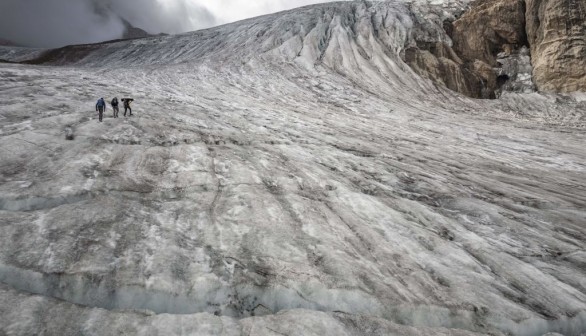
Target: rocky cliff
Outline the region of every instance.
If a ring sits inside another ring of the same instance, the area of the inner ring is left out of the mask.
[[[477,98],[495,98],[503,87],[525,92],[533,86],[505,85],[517,81],[517,74],[508,67],[506,71],[502,69],[502,64],[497,58],[512,58],[517,59],[521,48],[528,45],[525,30],[525,0],[490,0],[477,2],[461,14],[454,8],[448,16],[443,6],[431,10],[435,18],[436,29],[430,29],[429,22],[434,20],[424,14],[425,22],[417,21],[418,26],[414,28],[415,45],[407,49],[404,59],[416,72],[465,95]],[[440,33],[435,35],[419,33],[420,27],[425,27],[425,31],[435,31]],[[420,7],[412,5],[412,11],[417,11]]]
[[[407,49],[404,59],[416,72],[451,89],[476,98],[494,98],[503,90],[509,91],[530,92],[536,88],[543,91],[563,92],[586,91],[586,2],[577,0],[487,0],[474,2],[467,11],[453,19],[448,16],[439,14],[444,8],[434,14],[443,20],[443,29],[450,39],[441,34],[432,37],[424,34],[413,34],[417,44]]]
[[[586,91],[586,2],[582,0],[526,0],[527,6],[526,16],[527,20],[527,33],[533,58],[534,74],[534,80],[540,90],[559,92]]]

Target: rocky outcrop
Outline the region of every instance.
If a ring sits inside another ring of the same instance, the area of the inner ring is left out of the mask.
[[[509,73],[518,67],[510,66],[504,74],[497,59],[502,58],[516,57],[519,53],[520,48],[527,45],[527,40],[525,32],[525,5],[524,0],[490,0],[480,2],[458,18],[444,20],[439,29],[450,38],[444,39],[440,38],[430,42],[429,35],[414,33],[417,45],[406,50],[404,59],[416,72],[453,90],[474,98],[495,98],[501,88],[511,80],[516,78],[516,73]]]
[[[132,25],[132,24],[125,20],[123,20],[124,25],[125,29],[124,33],[121,38],[124,39],[131,39],[144,38],[153,36],[146,31],[142,29],[136,27]]]
[[[446,20],[443,25],[443,30],[451,37],[451,43],[440,38],[430,42],[428,35],[414,34],[418,45],[407,49],[404,59],[416,72],[451,89],[475,98],[495,98],[502,91],[531,92],[535,90],[555,92],[586,91],[586,3],[582,0],[487,0],[475,2],[469,10],[455,20]]]
[[[479,60],[493,67],[497,66],[496,57],[499,52],[505,52],[509,53],[528,43],[525,32],[525,7],[524,0],[488,0],[473,8],[453,23],[453,30],[452,37],[454,45],[454,49],[464,61],[471,62]]]
[[[152,36],[145,31],[139,28],[132,27],[128,27],[130,28],[127,28],[123,36],[122,35],[122,39],[129,39],[142,38],[148,37]]]
[[[528,38],[531,48],[534,80],[539,90],[559,92],[586,91],[586,3],[582,0],[527,0],[526,17],[526,26]]]

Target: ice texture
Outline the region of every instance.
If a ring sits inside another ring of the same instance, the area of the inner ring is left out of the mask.
[[[438,7],[450,16],[456,8],[417,2],[345,2],[311,6],[193,33],[103,44],[41,56],[53,66],[0,63],[0,334],[15,335],[467,335],[541,335],[551,332],[574,336],[586,333],[586,180],[585,121],[586,106],[581,95],[567,96],[536,93],[507,93],[494,101],[474,100],[446,90],[416,75],[400,58],[417,33],[444,38]],[[108,101],[114,96],[135,98],[132,117],[113,119],[109,105],[103,123],[98,122],[94,102],[102,96]]]

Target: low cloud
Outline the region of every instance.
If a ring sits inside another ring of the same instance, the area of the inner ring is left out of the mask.
[[[90,43],[120,38],[125,31],[125,22],[154,34],[163,32],[172,34],[205,28],[220,24],[305,5],[324,2],[324,0],[197,0],[0,0],[0,38],[10,40],[20,45],[40,47],[57,47],[70,44]]]

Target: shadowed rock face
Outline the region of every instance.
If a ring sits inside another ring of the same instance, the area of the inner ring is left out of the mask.
[[[470,61],[479,60],[493,67],[497,66],[496,56],[499,52],[512,50],[528,43],[525,32],[525,5],[524,0],[490,0],[481,3],[465,14],[453,23],[453,37],[454,49],[464,61]]]
[[[495,92],[505,83],[498,81],[497,72],[493,68],[498,68],[497,55],[503,53],[507,55],[516,54],[521,47],[527,45],[527,40],[525,32],[525,22],[524,18],[525,6],[524,0],[490,0],[482,2],[453,23],[453,32],[452,37],[455,51],[463,60],[465,64],[471,64],[470,71],[483,80],[484,87],[481,93],[491,98],[495,96]]]
[[[125,27],[125,31],[122,37],[122,39],[127,39],[142,38],[149,37],[152,36],[145,31],[139,28],[137,28],[133,26],[128,23],[126,23]]]
[[[443,22],[443,30],[449,37],[441,37],[431,41],[428,36],[415,34],[415,38],[418,42],[416,47],[409,48],[405,54],[405,60],[416,72],[448,87],[453,90],[475,98],[496,98],[496,92],[502,84],[497,80],[498,70],[494,69],[498,67],[497,55],[503,52],[508,55],[516,53],[521,46],[527,45],[525,31],[525,5],[523,0],[490,0],[478,4],[474,6],[455,21],[448,18]]]
[[[494,91],[496,87],[496,76],[491,67],[481,61],[463,62],[449,45],[439,42],[429,44],[419,43],[421,48],[414,47],[406,49],[405,56],[405,60],[415,72],[449,88],[454,91],[459,92],[471,97],[478,98],[495,98]]]
[[[579,0],[488,0],[477,2],[455,21],[445,21],[444,28],[453,43],[441,38],[432,41],[416,36],[418,46],[409,48],[405,54],[405,61],[418,73],[463,94],[477,98],[495,98],[499,90],[530,91],[534,89],[533,80],[539,90],[554,92],[586,91],[586,2]],[[530,45],[532,69],[527,61],[529,56],[525,50]]]
[[[534,78],[539,90],[559,92],[586,91],[586,3],[582,0],[527,0],[527,33],[531,47],[531,52],[533,56]]]
[[[164,33],[156,34],[150,34],[146,31],[140,28],[138,28],[134,26],[127,21],[124,20],[124,21],[125,30],[121,38],[122,39],[135,39],[151,37],[156,36],[163,36],[168,35]]]

